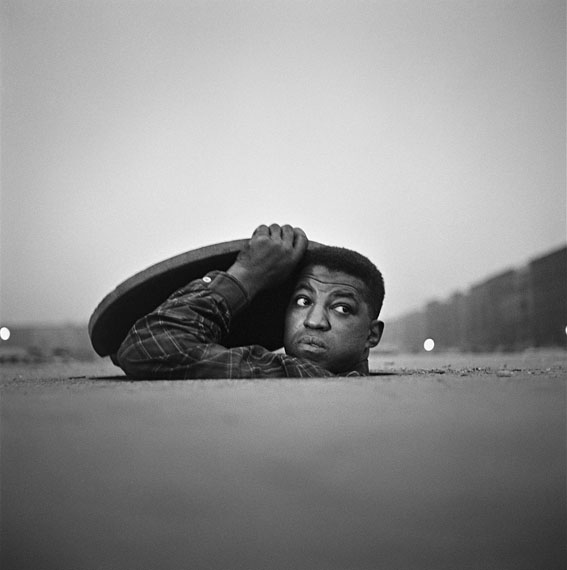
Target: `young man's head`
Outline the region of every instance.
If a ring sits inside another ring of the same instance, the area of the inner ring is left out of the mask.
[[[378,318],[384,298],[384,285],[381,273],[366,257],[345,248],[323,246],[306,252],[298,269],[296,284],[286,314],[284,334],[284,344],[287,354],[307,359],[337,374],[354,370],[367,371],[367,361],[369,349],[377,345],[382,334],[383,324]]]

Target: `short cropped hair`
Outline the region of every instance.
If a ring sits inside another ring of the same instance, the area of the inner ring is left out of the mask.
[[[367,290],[362,292],[364,299],[368,305],[372,318],[377,318],[381,310],[385,294],[384,282],[382,274],[368,258],[357,252],[346,248],[322,245],[306,251],[298,267],[298,273],[309,267],[320,265],[331,271],[340,271],[359,279],[365,284]]]

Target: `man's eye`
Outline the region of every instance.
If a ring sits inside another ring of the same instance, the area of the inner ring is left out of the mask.
[[[296,304],[297,305],[301,307],[306,307],[310,304],[309,300],[305,297],[301,296],[302,297],[298,297],[295,302]]]
[[[353,312],[351,308],[349,306],[345,305],[337,305],[334,309],[341,314],[346,315],[352,314]]]

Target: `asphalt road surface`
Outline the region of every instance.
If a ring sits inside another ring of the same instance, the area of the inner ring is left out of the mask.
[[[370,366],[380,374],[362,379],[234,381],[129,382],[109,362],[3,366],[1,400],[1,567],[5,570],[155,570],[194,569],[221,570],[532,569],[563,570],[566,565],[566,351],[502,355],[374,355]]]

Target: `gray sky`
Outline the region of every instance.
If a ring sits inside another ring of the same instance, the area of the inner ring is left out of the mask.
[[[565,140],[565,2],[554,0],[380,0],[369,1],[169,0],[4,0],[2,7],[1,323],[85,322],[100,300],[123,280],[154,263],[196,247],[249,236],[257,224],[276,222],[301,226],[316,241],[353,248],[369,256],[384,272],[387,294],[383,315],[387,319],[460,289],[563,244],[566,236]]]

